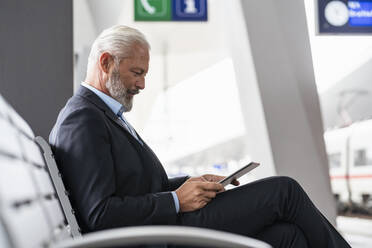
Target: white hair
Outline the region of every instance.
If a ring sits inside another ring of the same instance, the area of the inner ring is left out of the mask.
[[[88,59],[88,69],[97,62],[98,58],[102,53],[107,52],[111,54],[116,59],[121,60],[131,55],[130,49],[133,44],[138,43],[150,50],[150,46],[144,35],[136,29],[123,25],[116,25],[104,30],[96,39],[92,45],[90,53]]]

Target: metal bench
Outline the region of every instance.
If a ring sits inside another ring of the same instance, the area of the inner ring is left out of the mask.
[[[56,247],[60,248],[85,247],[103,247],[166,243],[203,247],[266,248],[271,247],[261,241],[238,235],[217,231],[199,228],[172,226],[150,226],[121,228],[103,231],[82,235],[77,222],[49,145],[43,138],[35,136],[28,124],[18,115],[0,95],[0,247],[9,248],[39,248]],[[40,151],[39,145],[43,151],[44,159]]]

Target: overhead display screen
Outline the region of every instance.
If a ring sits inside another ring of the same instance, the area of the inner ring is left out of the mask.
[[[368,34],[372,33],[372,0],[361,0],[357,1],[339,0],[318,0],[318,23],[319,33],[324,34],[328,33],[341,34],[364,34],[362,33]]]

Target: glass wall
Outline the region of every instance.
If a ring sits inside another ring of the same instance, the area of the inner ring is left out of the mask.
[[[339,214],[346,215],[368,216],[372,215],[372,120],[371,103],[372,85],[370,81],[372,74],[372,37],[368,35],[317,35],[317,16],[316,1],[305,0],[314,67],[318,90],[321,103],[325,135],[324,133],[328,158],[332,190],[337,201]]]

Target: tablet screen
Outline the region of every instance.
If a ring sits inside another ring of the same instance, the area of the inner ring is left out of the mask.
[[[235,179],[237,179],[244,175],[255,168],[261,164],[254,162],[250,162],[249,164],[241,168],[230,175],[228,176],[224,179],[219,182],[220,183],[224,186],[228,185],[229,184]]]

